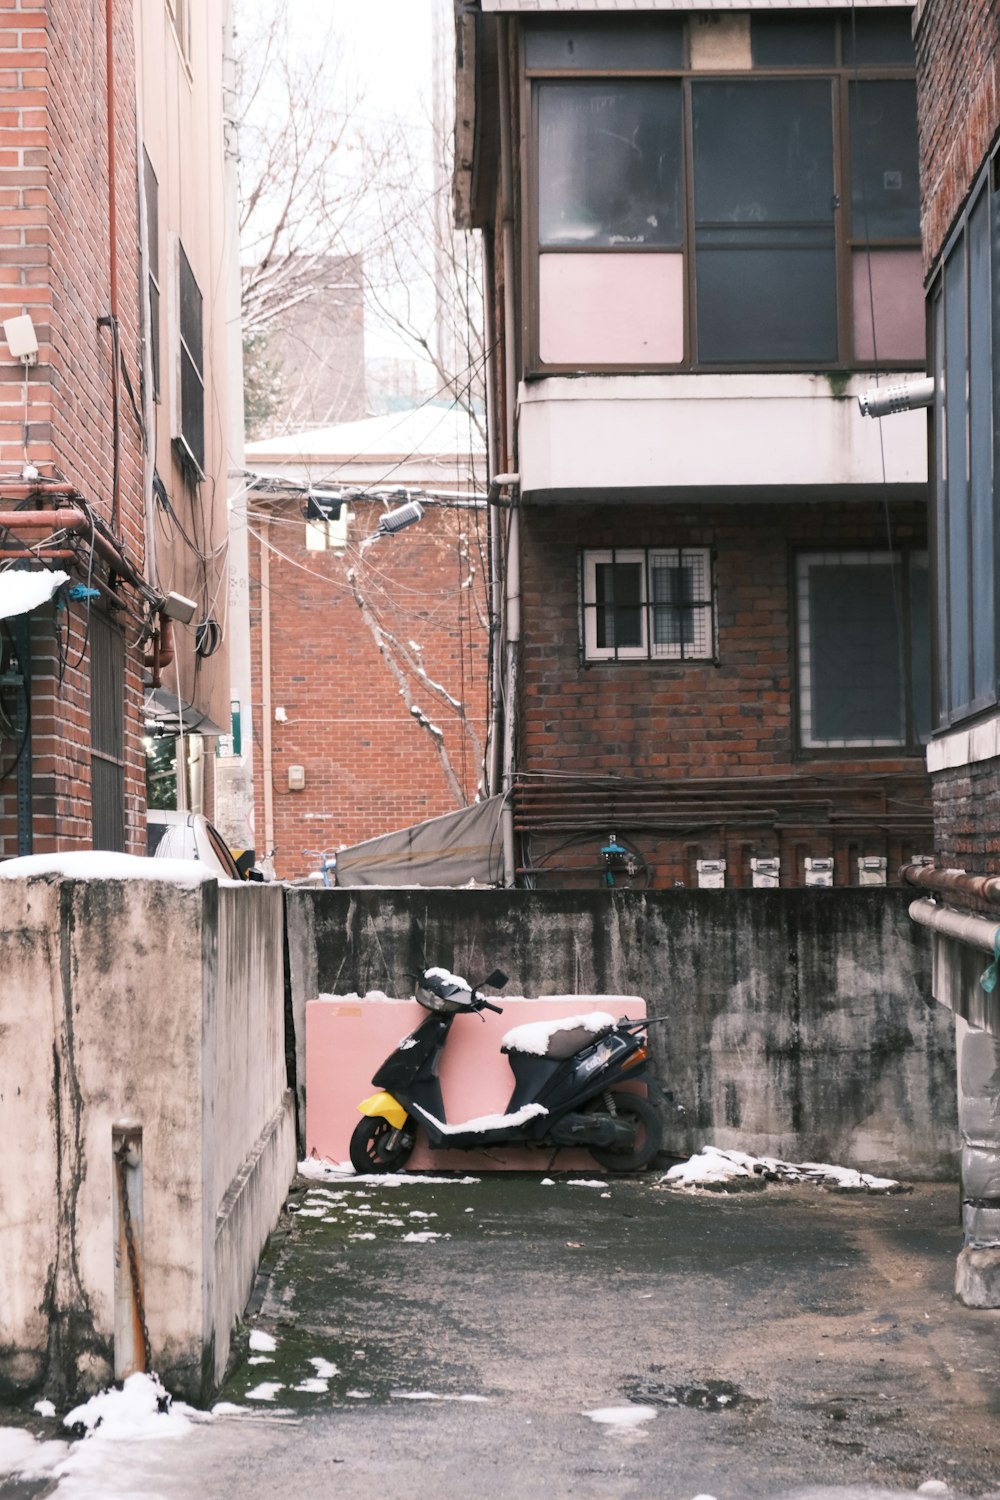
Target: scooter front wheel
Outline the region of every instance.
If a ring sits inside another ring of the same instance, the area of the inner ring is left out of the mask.
[[[588,1149],[597,1163],[608,1171],[619,1172],[640,1170],[649,1164],[661,1148],[663,1135],[662,1121],[656,1108],[646,1097],[632,1092],[615,1092],[611,1096],[614,1102],[616,1118],[634,1126],[635,1136],[633,1149],[627,1149],[589,1145]],[[603,1102],[598,1102],[594,1110],[605,1112]]]
[[[380,1174],[399,1170],[405,1165],[413,1151],[416,1140],[415,1128],[409,1118],[401,1129],[397,1129],[381,1116],[363,1116],[352,1134],[350,1145],[350,1161],[358,1174]]]

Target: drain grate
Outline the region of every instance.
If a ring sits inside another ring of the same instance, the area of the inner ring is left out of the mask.
[[[626,1387],[627,1393],[632,1400],[649,1404],[717,1412],[731,1409],[740,1406],[745,1408],[761,1404],[759,1400],[748,1396],[731,1382],[710,1379],[685,1383],[669,1383],[655,1378],[655,1370],[651,1377],[635,1380]]]

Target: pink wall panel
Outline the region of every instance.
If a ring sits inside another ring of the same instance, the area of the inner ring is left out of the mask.
[[[860,360],[911,360],[922,368],[925,356],[925,331],[921,255],[918,249],[855,250],[852,259],[855,357]],[[874,339],[872,335],[872,307],[874,303]]]
[[[542,362],[554,364],[673,364],[682,361],[684,349],[683,255],[679,254],[573,254],[545,253],[539,259],[539,351]]]
[[[306,1004],[306,1155],[337,1162],[348,1162],[350,1136],[359,1120],[358,1102],[375,1092],[370,1079],[385,1058],[428,1014],[413,1000],[369,998],[329,998]],[[502,1017],[485,1012],[482,1021],[471,1015],[456,1017],[441,1062],[440,1079],[449,1124],[506,1110],[514,1078],[500,1046],[503,1035],[517,1025],[602,1010],[616,1017],[646,1015],[645,1002],[632,996],[525,998],[493,997],[505,1008]],[[491,1148],[489,1152],[431,1151],[422,1133],[409,1165],[412,1170],[436,1168],[479,1172],[498,1169],[543,1170],[548,1168],[552,1151]],[[558,1170],[600,1171],[591,1156],[583,1150],[560,1150],[553,1167]]]

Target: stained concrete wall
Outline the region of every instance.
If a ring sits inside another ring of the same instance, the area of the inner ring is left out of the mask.
[[[402,890],[302,890],[288,892],[289,959],[298,1044],[297,1079],[304,1080],[304,1004],[318,993],[392,992],[425,962],[441,962],[475,982],[498,963],[509,975],[512,995],[639,993],[665,1021],[651,1030],[657,1072],[688,1110],[685,1126],[669,1123],[667,1147],[680,1155],[708,1143],[799,1160],[824,1160],[912,1178],[954,1177],[958,1169],[953,1019],[931,1000],[929,936],[907,919],[908,896],[900,890],[786,891],[573,892]]]
[[[207,1395],[225,1367],[233,1321],[246,1304],[261,1249],[279,1213],[295,1164],[293,1105],[284,1074],[282,890],[218,885],[213,879],[188,886],[145,880],[76,880],[44,876],[0,882],[0,1142],[0,1390],[33,1388],[69,1395],[107,1381],[113,1371],[113,1198],[112,1124],[127,1116],[143,1126],[144,1275],[146,1311],[154,1365],[171,1389],[195,1398]]]

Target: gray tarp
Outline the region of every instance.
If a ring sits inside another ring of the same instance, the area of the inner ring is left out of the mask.
[[[503,882],[503,863],[500,818],[503,798],[498,796],[393,833],[385,834],[337,853],[335,874],[337,886],[438,886],[493,885]]]

